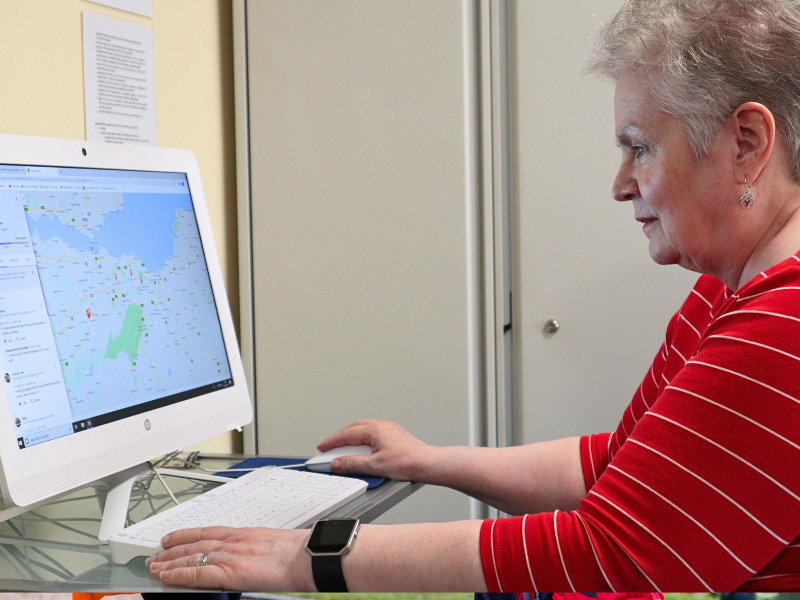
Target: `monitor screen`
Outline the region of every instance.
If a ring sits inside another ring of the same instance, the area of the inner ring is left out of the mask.
[[[19,449],[23,450],[64,436],[77,435],[92,428],[232,386],[233,380],[187,176],[183,173],[26,165],[0,165],[0,366],[0,372]]]

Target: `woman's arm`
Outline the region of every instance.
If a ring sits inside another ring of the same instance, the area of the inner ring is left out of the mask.
[[[345,457],[333,463],[333,470],[340,473],[361,473],[447,486],[463,491],[508,513],[519,513],[574,509],[586,494],[580,461],[579,438],[574,438],[510,448],[435,447],[424,444],[393,423],[359,420],[319,444],[320,451],[346,444],[373,446],[373,454],[368,457]],[[214,527],[174,532],[161,541],[165,551],[147,560],[152,573],[169,585],[245,590],[315,591],[310,556],[304,549],[308,530],[237,529]],[[481,520],[449,523],[381,526],[362,525],[352,550],[342,560],[349,591],[481,591],[486,589],[480,553]],[[198,557],[208,553],[208,565],[196,567]]]
[[[476,498],[510,514],[517,514],[576,509],[587,491],[584,483],[578,437],[507,448],[454,447],[437,447],[424,444],[394,423],[365,420],[360,420],[346,427],[322,442],[317,448],[323,451],[342,445],[372,445],[373,454],[367,457],[353,456],[335,460],[332,464],[332,471],[343,474],[365,474],[451,487]]]
[[[179,531],[166,536],[162,544],[166,550],[147,561],[152,575],[159,576],[166,585],[249,591],[316,592],[311,567],[311,558],[304,548],[309,530],[234,529],[222,527]],[[481,521],[462,521],[442,524],[378,525],[363,525],[350,552],[343,557],[342,566],[349,591],[486,591],[479,548]],[[206,566],[196,566],[197,559],[203,554],[208,554]]]
[[[568,438],[560,440],[507,448],[453,447],[435,448],[430,461],[430,475],[423,475],[422,481],[456,489],[509,514],[522,514],[577,509],[581,498],[585,497],[586,491],[580,461],[579,438]]]

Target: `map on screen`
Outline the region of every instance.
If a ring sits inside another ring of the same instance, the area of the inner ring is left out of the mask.
[[[157,193],[25,191],[24,196],[25,211],[46,306],[52,328],[74,421],[160,398],[231,376],[190,194]]]

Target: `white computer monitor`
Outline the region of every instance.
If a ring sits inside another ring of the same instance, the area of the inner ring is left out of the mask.
[[[252,412],[195,156],[190,151],[138,146],[0,135],[0,488],[5,506],[28,506],[251,422]]]

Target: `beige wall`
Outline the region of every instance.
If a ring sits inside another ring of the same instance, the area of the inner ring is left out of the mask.
[[[159,146],[191,149],[197,157],[229,301],[238,331],[238,275],[232,55],[232,21],[230,0],[153,0],[153,18],[149,19],[80,0],[1,0],[0,21],[4,26],[0,39],[0,133],[78,139],[86,139],[82,47],[82,11],[87,10],[150,26],[154,29],[154,68],[157,142]],[[241,435],[226,434],[198,445],[205,451],[240,451]]]

